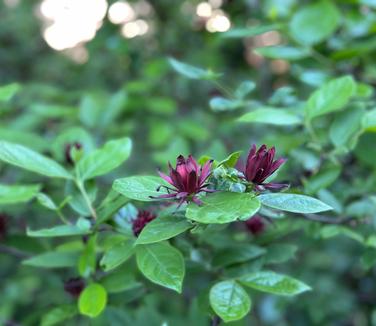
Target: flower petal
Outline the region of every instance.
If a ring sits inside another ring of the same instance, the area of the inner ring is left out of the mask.
[[[160,171],[158,171],[158,173],[160,176],[162,178],[169,183],[169,184],[174,185],[174,184],[170,176],[168,176],[162,172]]]

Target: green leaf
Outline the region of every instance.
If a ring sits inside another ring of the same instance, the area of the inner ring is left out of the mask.
[[[216,284],[211,288],[209,296],[211,306],[217,315],[226,322],[234,321],[241,319],[246,316],[249,312],[251,308],[251,302],[250,298],[245,290],[236,282],[232,280],[223,281]]]
[[[47,268],[59,268],[74,267],[77,263],[78,257],[77,253],[73,252],[61,252],[56,251],[52,252],[47,252],[22,261],[23,265],[38,267]]]
[[[33,230],[27,229],[27,235],[31,237],[61,237],[70,236],[85,235],[90,233],[90,228],[86,229],[79,228],[78,226],[74,225],[59,225],[61,226],[56,226],[51,228],[38,230]]]
[[[314,45],[328,38],[336,29],[340,21],[340,14],[333,2],[323,0],[325,1],[318,1],[304,7],[296,12],[292,18],[289,27],[291,35],[295,40],[302,44],[309,45]]]
[[[236,220],[244,220],[248,219],[258,211],[260,207],[260,202],[256,197],[248,193],[222,192],[218,192],[202,198],[202,205],[200,206],[192,202],[188,206],[186,213],[187,218],[202,223],[208,224],[215,223],[219,223],[219,224],[232,222]]]
[[[138,237],[135,244],[144,244],[153,243],[169,239],[176,236],[192,227],[192,224],[185,219],[184,217],[180,217],[175,215],[167,215],[158,217],[146,225]]]
[[[214,97],[210,100],[209,104],[211,109],[215,112],[219,112],[232,111],[239,108],[243,107],[245,103],[241,100],[235,99],[236,100],[231,100],[221,97]]]
[[[218,163],[217,166],[218,167],[222,165],[227,166],[225,167],[231,168],[235,167],[235,166],[241,155],[242,151],[239,151],[232,153],[226,158]]]
[[[119,209],[126,205],[129,200],[129,199],[125,197],[111,189],[111,190],[104,200],[102,202],[99,207],[97,211],[98,218],[97,223],[99,224],[104,222],[112,217],[115,213],[119,211]]]
[[[77,307],[74,305],[62,305],[52,309],[47,313],[43,315],[41,322],[41,326],[51,326],[62,323],[63,322],[75,316],[78,312]]]
[[[80,275],[81,276],[85,278],[89,277],[90,275],[95,273],[97,265],[96,254],[96,247],[97,235],[95,234],[96,235],[90,237],[87,242],[84,249],[81,254],[79,258],[78,265],[78,271]]]
[[[121,268],[107,275],[101,279],[101,283],[106,289],[108,293],[117,293],[125,291],[136,288],[143,285],[135,279],[134,271],[130,270],[129,266],[124,266],[124,268]]]
[[[251,37],[265,33],[269,31],[277,30],[280,26],[277,24],[270,24],[272,25],[254,26],[253,26],[245,28],[233,28],[226,32],[220,34],[220,37],[225,38],[242,38]]]
[[[303,181],[305,191],[309,194],[316,194],[319,190],[327,188],[337,180],[341,173],[341,166],[339,165],[330,164],[322,166],[317,174],[313,175],[308,179]]]
[[[372,109],[372,110],[366,112],[362,120],[362,126],[365,130],[370,131],[375,131],[376,129],[376,109]]]
[[[220,76],[222,74],[218,74],[213,72],[209,70],[206,70],[184,63],[173,58],[169,58],[168,61],[170,65],[171,65],[173,69],[182,75],[191,79],[214,79]]]
[[[242,99],[256,88],[256,83],[252,81],[243,81],[238,87],[235,91],[235,97],[239,99]]]
[[[334,79],[325,84],[313,93],[309,98],[306,104],[305,109],[305,116],[309,119],[343,109],[345,107],[356,90],[356,84],[351,76],[346,76]]]
[[[4,141],[0,141],[0,160],[12,165],[37,173],[50,177],[63,178],[70,179],[72,178],[71,174],[67,171],[60,165],[56,162],[46,157],[23,146],[11,143]]]
[[[214,255],[212,263],[214,267],[221,267],[243,262],[253,259],[265,254],[266,250],[264,248],[254,245],[244,244],[242,245],[230,246],[226,249],[220,250]]]
[[[133,255],[134,251],[134,240],[127,240],[116,244],[106,251],[99,264],[103,267],[104,271],[109,271],[121,265]]]
[[[152,176],[133,176],[115,180],[112,187],[114,190],[130,199],[141,201],[151,201],[156,200],[149,197],[157,197],[168,192],[162,187],[158,193],[157,189],[162,185],[170,185],[160,177]]]
[[[277,244],[273,244],[269,246],[268,246],[266,255],[265,256],[265,263],[268,264],[278,264],[283,263],[295,257],[296,252],[298,248],[296,245],[279,243]]]
[[[353,108],[340,112],[336,117],[330,128],[329,132],[329,136],[332,143],[338,148],[351,146],[350,141],[357,135],[359,135],[362,129],[362,121],[365,112],[363,108]]]
[[[281,59],[293,61],[295,60],[299,60],[307,57],[310,56],[310,52],[308,49],[292,47],[290,46],[268,46],[264,47],[261,47],[254,49],[254,52],[260,55],[270,59]]]
[[[255,289],[259,291],[280,295],[291,296],[295,295],[311,290],[309,286],[302,282],[291,277],[280,274],[270,271],[261,271],[246,275],[240,278],[240,282],[245,285],[251,288]]]
[[[302,123],[302,119],[294,113],[285,109],[281,108],[280,109],[269,107],[263,107],[247,113],[240,117],[237,121],[241,122],[262,123],[276,125],[296,125]]]
[[[121,138],[123,139],[113,140],[108,142],[100,149],[94,151],[80,160],[77,165],[77,170],[79,177],[83,180],[94,178],[94,177],[106,174],[121,165],[129,156],[131,151],[132,145],[130,138]]]
[[[5,85],[0,87],[0,101],[2,102],[6,102],[8,101],[20,90],[21,86],[17,83],[10,83],[12,84]]]
[[[99,316],[106,306],[107,302],[107,293],[104,287],[97,283],[93,283],[86,287],[80,295],[78,303],[79,312],[83,315],[88,316],[92,318]]]
[[[276,193],[271,193],[258,196],[259,199],[263,205],[276,209],[290,212],[299,213],[317,213],[333,209],[328,205],[324,203],[317,199],[308,196],[296,194]]]
[[[48,209],[53,210],[57,210],[58,208],[51,198],[47,195],[43,193],[38,193],[37,196],[37,200],[39,203],[40,204]]]
[[[185,268],[184,259],[181,253],[175,248],[166,243],[157,243],[153,244],[143,245],[137,247],[136,254],[137,265],[144,276],[152,282],[181,293],[182,289],[182,284],[185,273]]]
[[[22,203],[27,202],[34,198],[40,189],[39,185],[0,185],[0,204],[7,204]]]

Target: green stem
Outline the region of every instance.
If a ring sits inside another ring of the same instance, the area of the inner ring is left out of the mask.
[[[234,96],[231,90],[227,88],[227,87],[223,85],[218,81],[213,79],[214,80],[211,80],[214,85],[221,90],[230,98],[234,98]]]
[[[331,66],[332,64],[332,62],[323,55],[314,49],[312,48],[310,48],[310,52],[313,58],[320,63],[324,64],[322,65]]]
[[[63,223],[67,224],[71,224],[66,218],[62,212],[61,213],[60,209],[57,209],[56,212],[59,217]]]
[[[96,220],[97,219],[97,215],[95,210],[89,197],[82,181],[80,180],[75,180],[75,182],[84,199],[89,210],[94,220]]]
[[[305,122],[305,126],[313,142],[318,145],[319,149],[321,149],[321,145],[318,137],[312,125],[310,120],[308,118]]]

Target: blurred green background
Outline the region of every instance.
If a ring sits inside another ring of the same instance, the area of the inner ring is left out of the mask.
[[[329,79],[347,74],[368,85],[366,91],[372,94],[376,79],[375,53],[376,47],[376,2],[370,0],[319,1],[271,0],[147,1],[65,0],[0,0],[0,85],[17,83],[21,85],[16,97],[0,105],[0,139],[19,143],[52,157],[66,165],[64,153],[66,143],[81,142],[86,152],[110,139],[127,136],[133,139],[133,152],[130,160],[113,174],[100,179],[100,184],[109,189],[115,177],[139,174],[152,174],[180,154],[208,155],[221,160],[235,150],[247,150],[252,143],[275,145],[279,154],[290,159],[278,176],[304,192],[335,202],[339,216],[348,211],[371,218],[371,222],[362,224],[357,228],[368,235],[375,231],[376,207],[367,194],[375,191],[375,128],[369,128],[355,145],[340,153],[339,165],[327,158],[330,151],[324,137],[333,117],[318,121],[318,136],[324,139],[321,152],[310,148],[306,131],[301,127],[235,123],[241,114],[262,106],[281,107],[299,110],[310,93]],[[286,262],[282,271],[291,272],[313,286],[313,291],[296,300],[267,296],[254,297],[253,314],[235,325],[376,325],[376,285],[373,267],[376,260],[373,250],[364,246],[356,235],[340,231],[321,233],[319,225],[287,220],[271,231],[261,243],[270,244],[268,236],[293,243],[280,245],[285,257],[275,260]],[[7,235],[0,238],[1,280],[0,320],[6,325],[37,325],[41,315],[55,305],[72,301],[63,289],[63,281],[72,276],[60,271],[54,272],[19,265],[25,252],[38,252],[49,247],[48,243],[25,238],[25,225],[45,226],[52,223],[53,215],[32,204],[25,206],[3,206],[3,212],[13,217],[7,226]],[[109,308],[101,319],[92,322],[82,319],[73,320],[71,325],[161,325],[168,315],[169,325],[208,325],[209,320],[201,313],[199,299],[186,308],[185,298],[159,289],[159,294],[138,289],[114,296],[116,305],[122,309]],[[218,81],[194,80],[179,75],[168,62],[169,57],[222,74]],[[0,164],[2,183],[41,182],[36,177]],[[248,83],[250,89],[241,103],[234,101],[231,96]],[[192,274],[187,276],[186,284],[197,282],[205,285],[206,279],[194,279],[194,265]],[[276,53],[257,48],[281,46]],[[46,181],[46,186],[57,192],[55,181]],[[369,105],[374,105],[374,95],[368,95]]]

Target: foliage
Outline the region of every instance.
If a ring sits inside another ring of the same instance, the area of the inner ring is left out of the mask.
[[[0,252],[2,259],[0,324],[43,325],[218,325],[225,322],[234,325],[369,325],[376,324],[374,302],[376,253],[375,145],[376,115],[374,91],[375,5],[372,1],[225,1],[222,7],[232,20],[232,29],[223,33],[207,33],[193,11],[188,14],[182,8],[197,7],[195,0],[176,4],[164,0],[153,3],[156,34],[147,37],[124,40],[111,23],[106,20],[96,38],[88,43],[89,61],[79,66],[42,42],[32,4],[23,2],[13,8],[1,4],[0,41],[8,45],[0,56],[0,64],[6,68],[0,78]]]

